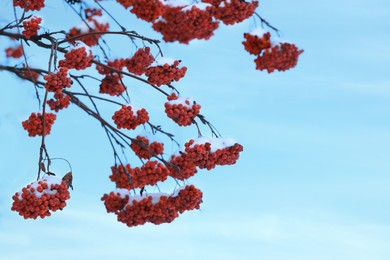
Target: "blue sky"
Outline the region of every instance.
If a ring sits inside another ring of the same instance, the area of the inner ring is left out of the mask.
[[[305,50],[296,68],[287,72],[269,74],[255,70],[253,59],[242,47],[242,34],[254,28],[253,19],[233,27],[221,26],[209,41],[196,41],[189,45],[161,44],[166,55],[180,58],[188,69],[186,77],[175,86],[201,104],[203,113],[223,135],[233,137],[244,145],[244,152],[236,165],[199,173],[191,181],[205,193],[201,210],[185,213],[172,223],[158,226],[150,225],[128,228],[106,212],[100,197],[114,188],[108,177],[112,163],[112,153],[102,130],[96,122],[73,107],[60,113],[47,144],[51,155],[65,158],[72,162],[75,189],[66,208],[45,220],[26,221],[10,210],[12,194],[35,178],[40,139],[28,138],[20,124],[37,106],[31,85],[1,73],[0,104],[0,231],[0,259],[52,258],[63,259],[105,259],[117,256],[150,259],[260,259],[268,260],[351,259],[390,259],[389,189],[390,185],[390,86],[389,82],[390,50],[390,4],[385,0],[361,1],[261,1],[258,12],[283,32],[284,36]],[[154,120],[175,131],[180,141],[196,137],[196,128],[184,129],[176,128],[163,118],[161,107],[163,101],[143,85],[132,83],[133,101],[147,106],[154,116]],[[76,20],[69,8],[60,5],[47,7],[42,13],[54,30],[65,24],[73,25],[53,11],[55,7]],[[136,20],[124,10],[118,10],[117,15],[126,26],[143,34],[159,38],[145,23]],[[120,55],[124,48],[135,48],[115,41],[112,50],[112,56]],[[7,17],[11,2],[6,1],[0,17]],[[67,165],[58,161],[55,166],[59,172],[67,172]],[[39,60],[43,54],[33,54],[31,59]],[[115,7],[114,3],[109,3],[108,8]],[[102,108],[108,114],[111,108]]]

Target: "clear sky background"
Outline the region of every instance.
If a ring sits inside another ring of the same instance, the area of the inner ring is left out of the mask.
[[[116,221],[116,215],[106,213],[99,197],[115,188],[108,178],[113,160],[108,141],[98,123],[74,107],[60,113],[47,142],[51,156],[65,158],[71,161],[74,173],[74,189],[66,209],[42,220],[25,220],[10,210],[14,193],[36,178],[36,168],[40,139],[28,137],[20,124],[30,113],[38,109],[32,86],[0,72],[0,259],[110,259],[116,257],[138,259],[214,259],[323,260],[327,259],[390,260],[390,223],[389,218],[390,188],[390,3],[384,0],[306,1],[262,1],[257,11],[272,24],[280,29],[286,38],[305,50],[296,68],[286,72],[269,74],[255,70],[253,59],[242,47],[243,33],[254,29],[254,21],[250,20],[232,27],[221,25],[210,41],[196,41],[189,45],[161,44],[165,55],[180,58],[188,69],[186,77],[175,86],[202,105],[202,112],[224,136],[235,137],[246,149],[236,165],[199,173],[190,181],[204,192],[201,210],[184,213],[172,223],[157,226],[149,224],[132,228]],[[163,99],[144,85],[132,81],[131,88],[133,101],[148,108],[153,115],[152,119],[175,132],[181,141],[196,137],[196,128],[177,128],[163,117]],[[78,20],[69,8],[62,4],[48,5],[41,14],[47,21],[45,25],[53,30],[68,29]],[[115,13],[122,23],[140,33],[161,39],[146,23],[138,21],[120,7]],[[11,17],[11,1],[1,1],[0,19],[2,24]],[[120,56],[124,49],[135,50],[116,37],[112,50],[113,57]],[[40,53],[31,53],[31,61],[44,65],[47,57]],[[61,173],[67,173],[67,165],[57,161],[54,168]],[[110,1],[106,6],[113,11],[116,4]],[[9,42],[0,42],[2,49]],[[4,63],[4,55],[0,54],[0,61]],[[102,109],[109,114],[111,107]]]

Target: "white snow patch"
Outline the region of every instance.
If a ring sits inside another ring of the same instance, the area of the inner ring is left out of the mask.
[[[149,140],[149,144],[154,143],[152,142],[157,142],[161,143],[160,139],[154,134],[148,131],[144,130],[144,131],[137,135],[140,136],[147,138]]]
[[[161,57],[161,58],[154,61],[150,66],[151,67],[164,66],[162,65],[169,64],[167,65],[172,66],[176,60],[176,59],[168,57]]]
[[[186,97],[179,95],[177,99],[175,100],[171,100],[167,102],[168,104],[173,105],[177,105],[181,104],[185,107],[189,109],[193,109],[192,108],[195,103],[191,98],[187,97]],[[186,103],[187,100],[189,104]]]
[[[83,21],[76,25],[75,28],[79,30],[80,32],[84,33],[88,33],[91,28],[92,30],[96,29],[95,21],[99,24],[107,24],[108,22],[107,18],[105,16],[101,16],[95,15],[90,17],[92,18],[91,19],[95,20],[93,21],[86,20],[85,22]]]
[[[61,184],[62,180],[62,179],[56,177],[50,176],[46,176],[41,179],[37,181],[32,182],[29,184],[30,186],[27,190],[31,193],[30,189],[33,188],[34,190],[34,192],[33,192],[37,198],[41,198],[42,195],[45,194],[53,195],[57,193],[57,190],[51,190],[51,185],[54,184]],[[41,182],[45,182],[48,184],[48,188],[43,190],[42,192],[38,192],[37,190],[38,186],[42,186],[38,183]],[[22,191],[21,189],[18,193],[18,199],[21,200],[22,200]]]
[[[279,37],[272,37],[271,40],[271,47],[273,47],[277,45],[280,45],[284,43],[291,43],[287,40]]]
[[[81,41],[76,41],[75,44],[76,45],[69,50],[73,50],[78,49],[84,47],[85,49],[85,53],[86,51],[87,56],[90,55],[92,55],[92,51],[90,47]]]
[[[82,33],[88,33],[90,29],[93,30],[96,28],[95,23],[92,21],[83,21],[81,22],[74,27]]]
[[[211,144],[210,148],[211,148],[210,152],[213,153],[218,150],[234,146],[237,142],[234,139],[230,138],[212,138],[204,137],[200,137],[196,139],[194,139],[194,143],[189,147],[192,148],[196,145],[203,145],[207,143],[209,143]]]
[[[269,31],[267,31],[262,28],[257,28],[255,29],[251,32],[248,34],[259,37],[260,38],[262,38],[264,34],[265,34]]]
[[[185,0],[167,0],[163,2],[161,2],[165,5],[167,5],[171,7],[182,7],[190,5],[189,1]]]

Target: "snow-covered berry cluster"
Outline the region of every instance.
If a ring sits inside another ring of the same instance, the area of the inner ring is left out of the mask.
[[[127,9],[127,8],[131,7],[130,12],[136,15],[138,18],[148,22],[152,22],[156,20],[163,12],[163,10],[164,6],[162,2],[158,0],[116,0]]]
[[[304,52],[303,50],[299,50],[297,46],[291,43],[284,42],[279,39],[273,40],[270,33],[262,29],[258,28],[249,33],[245,33],[243,38],[247,39],[243,42],[244,47],[249,53],[253,55],[257,55],[255,62],[257,70],[267,70],[269,74],[276,70],[280,71],[284,71],[294,67],[297,65],[299,55]]]
[[[131,143],[131,148],[138,157],[142,159],[149,159],[153,156],[161,155],[163,152],[164,148],[164,144],[157,141],[151,141],[145,136],[138,135],[135,141],[134,139]]]
[[[131,196],[129,190],[123,189],[118,189],[107,194],[104,194],[101,199],[104,203],[108,213],[115,213],[119,222],[125,223],[129,227],[151,223],[158,225],[164,223],[170,223],[182,213],[185,211],[190,210],[199,209],[202,201],[203,193],[192,185],[187,185],[171,194],[159,193],[153,193],[142,196]]]
[[[246,51],[247,51],[251,54],[256,55],[260,55],[262,51],[271,47],[271,34],[268,32],[264,31],[260,29],[257,29],[251,33],[244,33],[244,37],[247,41],[242,42]]]
[[[153,55],[150,52],[150,48],[148,47],[144,47],[146,48],[139,48],[131,58],[127,59],[126,60],[126,64],[127,70],[131,73],[138,75],[140,75],[144,74],[149,66],[153,63],[154,59]]]
[[[32,11],[36,10],[38,11],[45,6],[44,2],[46,1],[44,0],[13,0],[13,5],[15,6],[19,6],[19,7],[24,9],[27,13],[27,11]]]
[[[134,107],[130,106],[123,105],[120,110],[116,111],[112,117],[114,121],[118,128],[125,128],[130,130],[134,130],[138,125],[144,124],[149,120],[149,116],[147,111],[144,108],[140,109],[135,109]]]
[[[103,33],[108,31],[109,25],[102,14],[101,10],[91,9],[87,8],[85,11],[86,21],[81,22],[70,30],[67,36],[67,40],[68,39],[90,33],[95,32]],[[84,43],[89,46],[93,46],[97,45],[100,38],[101,38],[102,34],[96,34],[84,36],[78,39]]]
[[[195,117],[199,114],[201,106],[194,101],[189,98],[181,97],[183,96],[178,96],[173,92],[168,98],[168,102],[164,103],[166,115],[180,126],[188,126],[192,124]]]
[[[68,68],[64,67],[60,67],[58,71],[55,73],[51,73],[48,75],[43,76],[45,81],[46,81],[45,85],[44,85],[47,91],[52,92],[60,92],[65,88],[70,88],[71,86],[71,80],[69,76],[68,78]]]
[[[212,5],[203,3],[184,6],[176,6],[166,5],[161,19],[153,23],[153,29],[158,32],[160,32],[163,36],[164,41],[169,42],[177,41],[181,43],[187,44],[194,39],[204,39],[208,40],[214,34],[213,32],[218,28],[219,22],[213,20],[212,14],[211,10],[215,8]]]
[[[59,61],[59,66],[61,67],[65,67],[69,69],[83,70],[91,66],[92,65],[92,61],[94,57],[90,48],[81,42],[77,40],[76,45],[76,46],[72,48],[71,50],[64,55],[65,59]]]
[[[192,176],[197,172],[197,168],[210,170],[214,168],[218,165],[230,165],[235,164],[238,159],[240,154],[243,150],[243,147],[234,140],[229,138],[211,138],[201,137],[196,139],[192,139],[185,144],[183,149],[174,153],[171,157],[169,163],[167,166],[170,171],[170,176],[182,180],[186,179]]]
[[[14,47],[9,47],[5,49],[6,57],[9,58],[11,57],[16,59],[22,57],[23,53],[23,48],[20,44],[20,46]]]
[[[39,113],[32,113],[27,120],[23,121],[22,124],[23,128],[27,131],[28,131],[28,136],[33,137],[37,135],[42,137],[43,131],[43,118],[42,114],[38,112]],[[44,130],[44,134],[45,136],[49,134],[50,134],[52,125],[53,125],[55,120],[56,120],[56,115],[52,113],[45,113],[44,120],[45,118]]]
[[[211,4],[215,7],[212,11],[213,15],[216,19],[221,20],[224,24],[228,25],[232,25],[243,21],[247,19],[253,15],[255,10],[258,6],[258,1],[254,1],[232,0],[204,0],[201,2],[206,2]]]
[[[148,77],[148,83],[158,86],[169,84],[173,81],[179,81],[185,74],[188,68],[184,67],[180,68],[176,67],[180,64],[180,61],[175,59],[167,58],[162,58],[157,60],[150,65],[144,74]]]
[[[30,18],[23,21],[23,26],[24,30],[22,32],[26,39],[29,39],[34,36],[38,35],[38,31],[40,28],[40,24],[43,18],[34,16]]]
[[[21,217],[22,215],[25,219],[30,218],[35,219],[39,217],[43,218],[52,214],[50,213],[58,210],[62,210],[66,205],[66,200],[70,199],[68,188],[65,182],[58,178],[50,176],[46,176],[40,180],[31,183],[18,192],[13,196],[13,202],[11,210],[18,212]]]

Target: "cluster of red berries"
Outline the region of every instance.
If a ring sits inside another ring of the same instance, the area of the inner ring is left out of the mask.
[[[23,53],[23,48],[20,44],[20,46],[14,47],[9,47],[5,49],[6,57],[8,58],[12,57],[14,58],[18,58],[22,57]]]
[[[149,159],[153,156],[160,155],[163,153],[164,148],[164,144],[156,141],[150,142],[148,138],[143,136],[137,136],[136,139],[138,140],[133,140],[131,143],[131,148],[138,157],[142,159]]]
[[[195,165],[190,161],[187,158],[187,154],[182,152],[177,155],[176,154],[172,155],[171,156],[170,161],[166,165],[169,170],[169,174],[170,176],[179,180],[185,180],[193,176],[197,173],[197,169]]]
[[[137,167],[134,169],[134,175],[130,176],[132,177],[132,188],[141,188],[147,186],[145,185],[150,185],[152,186],[156,184],[156,183],[160,181],[162,182],[166,180],[168,176],[169,172],[169,170],[162,164],[156,161],[147,161],[145,164],[140,167],[141,168]]]
[[[244,37],[247,41],[242,42],[246,51],[253,55],[260,55],[262,51],[271,47],[271,34],[268,32],[266,32],[265,31],[258,34],[256,34],[244,33]],[[262,35],[261,37],[259,36]]]
[[[42,136],[43,132],[43,116],[39,113],[32,113],[27,120],[23,121],[22,124],[23,128],[28,131],[28,135],[31,137],[38,135],[38,136]],[[51,128],[56,118],[56,115],[52,113],[45,113],[44,120],[45,118],[44,130],[44,134],[45,136],[49,134],[50,134]]]
[[[176,67],[178,66],[180,62],[179,60],[174,60],[172,63],[171,61],[165,62],[166,60],[165,59],[161,59],[160,61],[154,63],[146,70],[145,75],[149,78],[147,79],[148,83],[158,86],[169,84],[173,81],[178,81],[183,77],[184,77],[187,70],[185,66],[181,68]]]
[[[40,75],[40,74],[28,68],[25,68],[24,72],[23,70],[23,76],[28,79],[34,82],[35,81],[37,81]]]
[[[216,8],[212,9],[213,15],[216,19],[221,20],[224,24],[228,25],[232,25],[243,21],[247,19],[253,15],[255,10],[258,6],[258,1],[252,1],[248,2],[240,0],[230,0],[226,1],[220,0],[202,0],[205,2],[213,4]]]
[[[230,165],[235,164],[238,159],[240,154],[243,150],[243,146],[230,139],[221,138],[211,139],[202,137],[195,140],[191,140],[186,143],[183,150],[171,156],[169,163],[167,163],[167,167],[170,171],[170,176],[180,180],[185,180],[197,173],[197,168],[210,170],[214,168],[218,165]]]
[[[154,23],[153,24],[153,29],[162,34],[164,41],[169,42],[177,41],[181,43],[187,44],[194,39],[205,39],[207,40],[214,35],[214,30],[218,29],[219,22],[213,20],[211,9],[215,9],[212,5],[205,8],[199,8],[198,5],[192,5],[183,8],[179,7],[171,7],[167,5],[161,19]]]
[[[135,14],[138,18],[148,22],[152,22],[156,20],[163,12],[164,5],[163,5],[161,1],[157,0],[116,0],[121,4],[122,4],[125,8],[132,7],[130,11],[131,13]]]
[[[118,59],[116,59],[107,62],[107,66],[121,71],[126,64],[126,60],[122,58]],[[106,67],[98,65],[96,65],[96,68],[99,74],[104,75],[109,75],[113,73],[114,72],[110,69]]]
[[[134,110],[133,106],[129,106],[123,105],[120,110],[116,111],[112,117],[114,121],[118,128],[125,128],[130,130],[134,130],[138,125],[144,124],[149,120],[149,116],[147,111],[143,108],[138,110]]]
[[[187,155],[187,160],[191,162],[195,165],[201,169],[205,169],[210,170],[214,168],[218,165],[222,166],[235,164],[239,158],[239,154],[243,151],[243,146],[230,139],[220,138],[213,139],[203,138],[198,138],[195,143],[195,140],[191,140],[185,144],[185,152]]]
[[[267,70],[270,74],[276,70],[280,71],[284,71],[289,69],[295,67],[298,61],[299,55],[304,51],[298,49],[296,45],[289,43],[279,42],[271,40],[271,34],[261,29],[256,29],[251,33],[244,33],[244,37],[246,40],[242,42],[245,48],[249,53],[253,55],[257,55],[257,58],[255,59],[256,69],[261,70]]]
[[[126,62],[125,59],[121,58],[122,59],[117,59],[110,61],[107,62],[107,66],[111,68],[105,67],[106,66],[97,65],[96,68],[99,74],[105,75],[101,82],[99,92],[100,93],[108,94],[112,96],[120,96],[126,89],[121,80],[122,76],[122,75],[115,72],[114,73],[112,69],[109,68],[117,69],[116,70],[122,71],[123,67],[124,67]]]
[[[109,176],[111,181],[115,183],[117,188],[128,188],[126,189],[142,188],[148,185],[154,185],[160,181],[164,181],[168,178],[169,170],[164,165],[156,161],[147,161],[143,166],[139,167],[131,168],[129,164],[127,164],[124,166],[120,165],[116,167],[115,166],[111,167],[112,175]]]
[[[151,48],[148,47],[144,48],[139,48],[135,53],[130,59],[126,59],[126,64],[127,70],[131,73],[138,75],[140,75],[144,74],[149,66],[153,63],[154,59],[153,55],[150,53],[150,49]]]
[[[18,6],[24,9],[26,12],[29,11],[37,10],[38,11],[45,6],[44,1],[45,0],[13,0],[13,4],[14,6]]]
[[[124,223],[128,226],[131,227],[144,224],[149,222],[158,225],[164,223],[169,223],[179,216],[179,213],[189,210],[199,209],[202,201],[203,193],[192,185],[188,185],[171,196],[167,194],[154,194],[144,197],[141,196],[131,197],[130,192],[123,189],[103,195],[101,199],[104,203],[108,212],[116,213],[118,221]]]
[[[69,69],[83,70],[91,66],[92,65],[92,61],[94,57],[91,50],[82,44],[79,43],[79,46],[73,48],[68,52],[64,55],[65,59],[59,61],[59,66],[61,67],[65,67]]]
[[[46,81],[45,85],[44,85],[47,91],[52,92],[60,92],[65,88],[70,88],[72,83],[70,78],[68,76],[68,68],[64,67],[60,67],[57,73],[51,73],[48,75],[43,76],[45,81]]]
[[[258,56],[255,60],[256,65],[256,69],[261,70],[267,70],[269,74],[275,71],[273,70],[285,71],[296,66],[298,61],[298,56],[304,51],[298,49],[296,45],[289,43],[281,43],[280,45],[276,45],[269,49],[265,50],[263,54]]]
[[[54,97],[54,98],[47,101],[47,103],[49,106],[51,110],[58,112],[58,111],[68,107],[70,103],[70,96],[66,95],[61,91],[57,92],[55,92]]]
[[[32,37],[37,35],[40,28],[40,24],[43,18],[34,16],[29,19],[25,20],[23,23],[24,30],[22,32],[26,39],[30,39]]]
[[[191,139],[191,140],[184,144],[185,147],[186,159],[193,164],[201,169],[209,168],[213,162],[210,160],[211,154],[211,143],[206,141],[206,142],[195,143],[195,140]]]
[[[109,25],[107,22],[102,19],[102,14],[101,10],[91,9],[86,9],[85,14],[87,19],[77,26],[72,28],[67,35],[67,39],[68,39],[92,32],[99,32],[103,33],[108,31]],[[83,42],[89,46],[94,46],[98,44],[98,41],[103,34],[95,34],[93,35],[84,36],[78,39]]]
[[[111,169],[112,174],[109,177],[111,181],[115,183],[116,187],[119,188],[131,189],[132,187],[132,180],[131,175],[132,177],[135,173],[133,168],[131,168],[129,164],[124,165],[126,166],[120,165],[116,166],[112,166]]]
[[[120,96],[126,89],[124,85],[122,84],[121,77],[117,74],[107,74],[102,80],[100,86],[99,93],[111,95],[109,96]]]
[[[174,93],[167,97],[169,101],[164,104],[167,116],[177,123],[180,126],[188,126],[192,124],[195,117],[199,114],[201,106],[194,101],[190,100],[189,98],[185,98],[179,97]]]
[[[52,214],[50,213],[58,210],[62,210],[66,205],[66,200],[70,199],[68,188],[65,182],[57,178],[51,177],[46,177],[39,181],[33,182],[25,187],[20,191],[16,193],[13,197],[13,202],[11,210],[18,212],[21,217],[22,215],[25,219],[30,218],[35,219],[39,217],[43,218]]]

